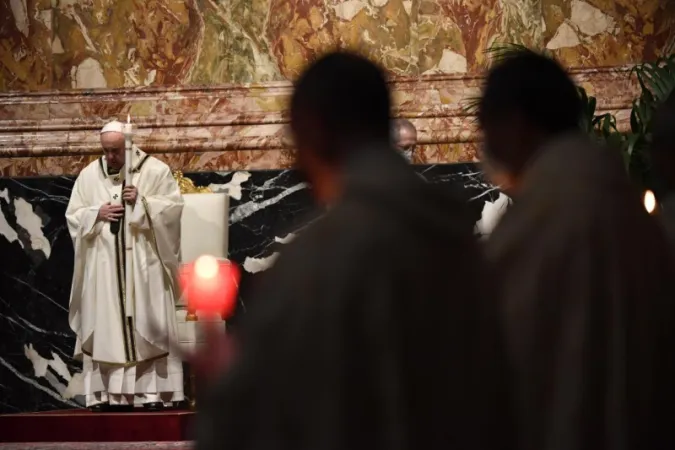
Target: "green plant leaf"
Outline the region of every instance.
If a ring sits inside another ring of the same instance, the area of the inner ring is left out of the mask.
[[[490,60],[491,64],[498,62],[513,56],[533,51],[527,47],[520,44],[506,43],[496,43],[492,45],[492,46],[485,50],[485,54]]]
[[[647,149],[651,142],[651,124],[654,113],[659,106],[675,89],[675,54],[670,54],[656,61],[638,64],[629,72],[629,77],[635,76],[640,88],[640,95],[633,100],[630,115],[630,133],[619,132],[616,117],[610,113],[597,114],[597,99],[587,93],[583,87],[578,86],[579,97],[582,104],[582,113],[579,126],[594,139],[621,151],[627,170],[632,179],[640,184],[645,183],[650,177],[651,166],[644,163],[648,160]],[[484,51],[491,64],[525,52],[535,52],[553,57],[547,50],[533,50],[520,44],[508,43],[497,43]],[[480,98],[470,98],[465,101],[461,111],[468,115],[477,115]]]
[[[638,133],[640,129],[640,124],[638,116],[637,107],[636,102],[637,104],[637,100],[634,100],[630,115],[630,123],[631,131],[634,133]]]
[[[591,97],[587,99],[588,103],[588,112],[590,116],[595,116],[596,106],[597,101],[595,97],[591,96],[593,97]]]
[[[461,109],[462,113],[465,115],[473,116],[477,115],[479,109],[480,101],[480,97],[471,97],[466,99],[462,102]]]

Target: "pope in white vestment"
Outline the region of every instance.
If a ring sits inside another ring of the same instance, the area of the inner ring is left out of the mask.
[[[176,275],[180,258],[180,224],[183,202],[179,187],[166,164],[134,147],[132,161],[125,161],[123,123],[111,122],[102,129],[101,136],[104,156],[88,165],[79,175],[74,186],[66,214],[68,226],[75,248],[75,263],[70,302],[69,323],[77,337],[75,355],[83,360],[84,393],[88,407],[143,404],[153,407],[183,400],[183,382],[182,361],[172,352],[170,343],[176,341],[176,325],[175,302],[178,290]],[[132,246],[131,261],[126,260],[124,224],[129,222]],[[134,206],[129,218],[123,215],[122,197]],[[125,286],[125,270],[133,270],[133,286]],[[131,180],[125,180],[123,164],[131,164],[132,171]]]

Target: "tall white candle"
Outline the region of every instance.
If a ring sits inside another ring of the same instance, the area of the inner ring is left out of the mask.
[[[130,226],[128,220],[132,213],[133,209],[133,205],[127,203],[125,206],[125,219],[124,228],[126,260],[125,269],[125,301],[126,317],[134,317],[133,305],[134,306],[133,298],[134,294],[133,277],[133,246]],[[132,149],[133,145],[132,138],[132,126],[130,120],[130,115],[128,115],[127,122],[124,126],[125,144],[125,184],[128,186],[133,186],[132,173],[132,157],[133,153]]]
[[[127,149],[131,148],[132,144],[132,125],[130,121],[130,116],[128,113],[127,119],[127,123],[124,124],[124,127],[123,132],[125,136],[125,141],[126,147]]]

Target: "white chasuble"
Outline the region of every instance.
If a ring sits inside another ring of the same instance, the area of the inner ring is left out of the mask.
[[[181,361],[170,349],[170,342],[176,340],[176,324],[175,303],[178,294],[177,275],[180,258],[180,227],[183,201],[178,185],[166,164],[134,147],[132,162],[132,178],[129,184],[137,187],[138,197],[132,213],[117,224],[97,220],[98,209],[106,202],[121,203],[121,191],[126,182],[123,169],[117,174],[110,173],[103,157],[89,164],[80,174],[75,183],[66,213],[68,226],[75,248],[74,269],[68,322],[77,336],[75,357],[84,360],[84,389],[88,405],[104,401],[126,404],[137,402],[183,400],[183,374]],[[130,224],[132,244],[132,259],[127,261],[124,238],[125,221]],[[125,269],[133,272],[133,286],[126,286]]]

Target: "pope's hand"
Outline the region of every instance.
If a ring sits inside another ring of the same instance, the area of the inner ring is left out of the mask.
[[[123,199],[128,203],[133,204],[135,204],[137,199],[138,193],[137,188],[134,186],[126,186],[123,190],[122,195]]]
[[[106,221],[111,222],[117,222],[122,217],[124,210],[124,206],[117,204],[112,204],[109,202],[100,207],[98,213],[97,219]]]

